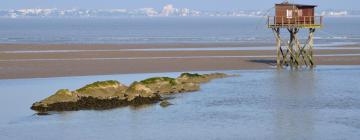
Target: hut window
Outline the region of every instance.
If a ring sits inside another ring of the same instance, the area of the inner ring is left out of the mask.
[[[287,17],[288,18],[292,18],[293,16],[293,11],[291,10],[287,10],[287,15],[286,13]]]
[[[298,16],[303,16],[303,12],[300,8],[298,11]]]

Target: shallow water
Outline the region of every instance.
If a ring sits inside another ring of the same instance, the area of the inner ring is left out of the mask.
[[[29,108],[33,102],[48,96],[58,89],[63,88],[75,89],[92,82],[99,80],[115,79],[127,84],[133,81],[155,76],[176,76],[180,73],[160,73],[75,77],[32,79],[6,80],[0,80],[1,97],[0,102],[0,108],[2,112],[0,118],[0,139],[50,139],[54,140],[71,139],[191,139],[320,139],[358,139],[360,135],[360,66],[344,66],[334,67],[320,66],[313,70],[291,71],[285,70],[223,71],[230,74],[238,74],[242,76],[215,80],[202,86],[201,91],[187,94],[180,94],[169,101],[176,104],[164,109],[157,104],[137,108],[127,107],[101,111],[83,111],[54,113],[48,116],[36,116]]]

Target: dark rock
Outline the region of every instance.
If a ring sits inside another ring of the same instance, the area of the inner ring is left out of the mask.
[[[161,102],[160,105],[162,107],[167,107],[171,105],[173,105],[173,104],[166,100],[165,100]]]
[[[39,112],[37,113],[36,114],[36,115],[40,116],[44,116],[51,115],[47,112]]]

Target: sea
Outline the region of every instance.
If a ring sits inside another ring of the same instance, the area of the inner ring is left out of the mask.
[[[271,29],[266,28],[267,19],[259,17],[129,17],[127,18],[20,18],[16,19],[4,18],[0,18],[0,43],[44,44],[120,44],[175,43],[242,43],[247,42],[274,43],[274,36]],[[360,25],[360,17],[324,17],[324,27],[316,31],[315,38],[315,43],[320,44],[352,44],[360,42],[360,33],[358,25]],[[306,39],[308,30],[305,29],[300,31],[299,35],[301,39]],[[282,34],[284,38],[288,38],[287,30],[283,30]]]

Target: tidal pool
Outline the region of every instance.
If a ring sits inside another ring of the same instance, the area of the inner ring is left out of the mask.
[[[279,71],[274,69],[260,70],[218,71],[230,74],[238,74],[242,76],[215,80],[202,86],[200,91],[196,92],[176,95],[169,101],[175,105],[163,109],[159,104],[137,107],[126,107],[100,111],[91,110],[68,112],[53,112],[47,116],[37,116],[30,108],[31,104],[52,94],[57,90],[63,88],[75,89],[98,80],[118,80],[126,84],[153,76],[166,76],[175,77],[181,73],[161,73],[71,77],[7,80],[0,80],[0,107],[1,111],[0,120],[0,140],[25,139],[32,139],[36,140],[47,139],[57,140],[70,139],[85,139],[92,140],[104,139],[125,140],[152,139],[156,140],[161,139],[181,140],[188,139],[275,139],[315,139],[360,139],[360,66],[320,66],[313,70],[301,70],[297,71],[283,70]]]

